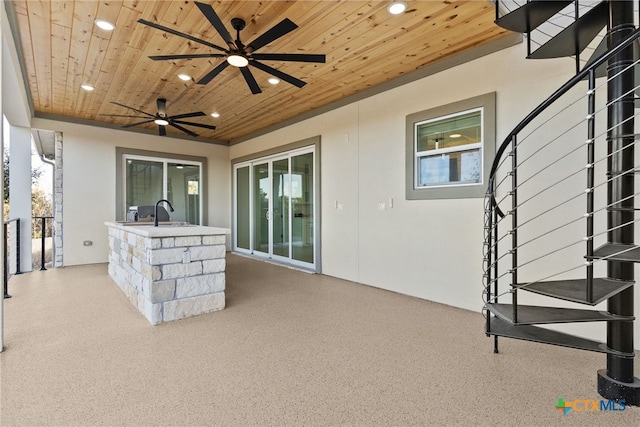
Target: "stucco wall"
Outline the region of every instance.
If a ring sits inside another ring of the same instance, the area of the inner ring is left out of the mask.
[[[103,221],[115,221],[116,189],[116,147],[122,147],[166,153],[176,153],[203,157],[207,158],[207,179],[208,213],[206,220],[207,225],[230,228],[230,166],[227,147],[223,146],[172,138],[163,138],[156,136],[35,118],[32,127],[63,132],[63,158],[64,162],[63,203],[64,266],[82,264],[108,262],[108,248],[106,228]],[[83,246],[84,240],[92,240],[93,246]]]
[[[230,147],[230,158],[237,158],[317,135],[321,135],[322,201],[322,269],[325,274],[476,311],[481,311],[483,218],[483,199],[405,200],[405,117],[410,114],[495,91],[497,95],[496,118],[498,144],[525,115],[572,76],[574,64],[568,59],[538,61],[526,60],[525,46],[518,45],[289,126]],[[566,331],[597,339],[605,339],[605,325],[582,324],[563,327]],[[525,301],[541,300],[534,295],[522,292]],[[640,297],[636,294],[636,312],[640,315]],[[636,327],[635,341],[640,343],[640,330]],[[387,205],[385,212],[378,209],[380,202]],[[336,201],[343,206],[342,210],[335,209]]]

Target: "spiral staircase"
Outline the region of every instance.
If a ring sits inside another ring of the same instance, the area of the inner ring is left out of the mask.
[[[634,199],[637,195],[635,183],[640,171],[634,149],[640,135],[635,125],[640,87],[640,31],[634,23],[636,1],[496,1],[496,24],[526,36],[528,59],[572,57],[576,62],[576,74],[520,122],[498,148],[492,167],[485,199],[484,290],[487,335],[494,337],[494,351],[498,353],[498,336],[605,353],[608,365],[597,373],[598,392],[605,398],[640,407],[640,380],[634,376],[634,268],[640,261],[640,248],[634,225],[640,218]],[[571,323],[600,322],[607,335],[607,342],[598,342],[565,332]]]

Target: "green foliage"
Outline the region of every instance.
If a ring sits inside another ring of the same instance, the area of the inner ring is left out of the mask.
[[[32,234],[33,238],[40,238],[42,235],[42,220],[36,217],[52,217],[52,202],[48,196],[40,188],[32,188],[32,217],[34,217],[32,224]],[[52,236],[52,219],[46,219],[46,225],[45,236]]]
[[[9,203],[9,195],[10,173],[10,158],[9,154],[5,149],[3,160],[3,166],[4,174],[3,176],[4,180],[3,185],[3,199],[4,203]],[[31,170],[31,180],[32,186],[36,185],[43,172],[40,168]]]

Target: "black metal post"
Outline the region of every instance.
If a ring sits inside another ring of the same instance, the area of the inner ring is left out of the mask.
[[[512,160],[512,169],[511,173],[512,177],[512,191],[511,195],[512,205],[511,215],[512,221],[511,238],[512,236],[511,257],[512,263],[511,267],[512,289],[512,300],[513,322],[517,323],[518,319],[517,306],[517,291],[518,278],[517,274],[518,262],[517,253],[518,239],[517,226],[518,228],[517,215],[517,210],[518,206],[517,191],[518,184],[517,177],[517,139],[514,134],[512,137],[512,150],[511,154]]]
[[[45,248],[46,226],[46,217],[41,217],[41,266],[40,270],[42,271],[46,270],[45,265]]]
[[[3,261],[4,273],[4,299],[11,298],[12,297],[8,293],[8,262],[7,264],[8,256],[7,242],[8,230],[8,224],[4,222],[3,227],[3,236],[4,240],[3,253],[3,257],[4,263]]]
[[[16,270],[15,274],[22,274],[20,266],[21,262],[21,238],[20,229],[21,225],[20,218],[17,218],[16,221]]]
[[[493,251],[492,242],[492,230],[493,226],[492,223],[493,215],[492,196],[494,191],[492,187],[485,201],[486,202],[485,209],[485,239],[484,244],[485,256],[484,260],[485,264],[484,279],[486,282],[486,286],[485,290],[487,303],[491,303],[492,294],[491,290],[492,274],[492,249]],[[491,314],[489,310],[486,310],[486,320],[485,331],[487,336],[490,336],[491,326]]]
[[[575,58],[576,74],[580,72],[580,51],[576,47]],[[579,10],[580,8],[579,1],[576,0],[574,3],[574,22],[578,20],[579,18]]]
[[[633,63],[633,47],[629,46],[611,58],[607,67],[608,83],[608,130],[608,172],[610,176],[607,199],[608,205],[623,208],[607,211],[608,239],[609,243],[634,244],[633,207],[634,176],[631,172],[634,168],[634,92],[634,68],[615,76]],[[640,406],[640,379],[634,377],[634,358],[611,354],[607,354],[607,368],[598,371],[598,392],[605,398],[619,401],[624,400],[626,404]],[[608,48],[612,48],[624,40],[634,29],[634,2],[620,1],[609,1]],[[626,322],[607,322],[607,345],[610,349],[627,353],[634,353],[633,330],[633,321]],[[608,299],[608,311],[613,314],[625,316],[634,316],[634,291],[633,286]],[[609,260],[606,264],[609,278],[634,281],[634,264],[627,262],[618,262]]]
[[[495,243],[493,248],[495,261],[494,262],[494,275],[493,273],[494,281],[494,287],[495,303],[498,303],[498,276],[499,272],[498,267],[498,224],[499,218],[498,211],[498,207],[494,206],[492,213],[493,217],[493,235]],[[498,346],[498,336],[494,334],[494,352],[496,355],[499,351]]]
[[[586,300],[593,303],[593,261],[592,261],[594,246],[593,240],[594,228],[594,220],[593,216],[594,208],[594,182],[595,156],[594,149],[595,127],[595,70],[590,70],[589,75],[588,104],[588,114],[587,125],[588,129],[587,136],[587,190],[586,223],[586,258],[589,259],[586,270]]]

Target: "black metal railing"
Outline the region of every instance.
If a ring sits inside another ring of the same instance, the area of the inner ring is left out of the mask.
[[[53,216],[33,216],[34,224],[33,231],[35,236],[40,235],[41,246],[40,263],[40,270],[42,271],[47,270],[45,266],[46,262],[46,241],[47,235],[52,238],[52,232],[51,226],[47,227],[47,219],[53,219]]]
[[[11,298],[11,296],[8,292],[8,282],[11,276],[10,271],[9,255],[14,252],[15,256],[15,274],[21,274],[20,265],[21,258],[20,253],[20,218],[12,219],[3,222],[3,234],[4,238],[3,257],[3,261],[4,269],[3,278],[4,298]],[[11,225],[15,223],[15,233],[10,233]],[[14,249],[10,252],[10,249],[10,248]]]
[[[624,73],[633,74],[638,62],[634,62],[602,84],[596,85],[596,69],[640,38],[640,29],[634,31],[622,42],[590,63],[587,68],[578,73],[522,120],[499,146],[491,170],[485,202],[484,281],[485,302],[496,303],[501,295],[511,295],[513,307],[513,321],[517,323],[517,291],[521,289],[586,267],[586,300],[593,301],[594,262],[603,261],[640,247],[634,246],[594,260],[594,239],[606,237],[612,230],[595,230],[594,215],[627,208],[637,193],[596,208],[596,201],[603,201],[597,189],[606,188],[622,178],[638,172],[635,168],[607,173],[605,181],[595,182],[595,169],[606,169],[614,156],[633,146],[638,139],[638,135],[625,135],[632,142],[597,159],[595,149],[596,141],[603,143],[616,129],[607,128],[607,112],[610,105],[628,99],[638,87],[616,99],[598,103],[603,97],[595,98],[599,90],[606,91],[609,80],[618,78]],[[548,264],[555,254],[568,249],[579,253],[580,262],[554,270],[539,264],[544,259]],[[544,221],[545,215],[565,209],[561,218],[570,218],[566,223],[558,224],[553,221]],[[579,226],[585,220],[586,233],[573,240],[566,240]],[[576,218],[571,217],[584,196],[587,209]],[[584,172],[586,176],[586,188],[576,192],[575,183]],[[523,204],[528,204],[528,211],[539,210],[522,219],[518,214]],[[498,282],[509,281],[507,290],[499,294]],[[577,99],[570,99],[559,108],[557,100],[577,95]],[[523,277],[518,272],[526,267],[527,281],[522,285]],[[584,110],[584,119],[576,121],[571,119]],[[587,79],[587,91],[576,86]],[[633,219],[615,228],[628,226],[639,220]],[[524,248],[528,249],[525,257],[519,255]],[[490,330],[490,316],[487,315],[487,330]],[[586,148],[586,157],[577,157]],[[502,220],[511,217],[510,226]],[[551,111],[553,105],[561,111]],[[552,240],[542,244],[542,238]],[[545,156],[537,154],[545,150]],[[584,251],[578,249],[586,244]],[[574,143],[580,137],[579,145]]]

